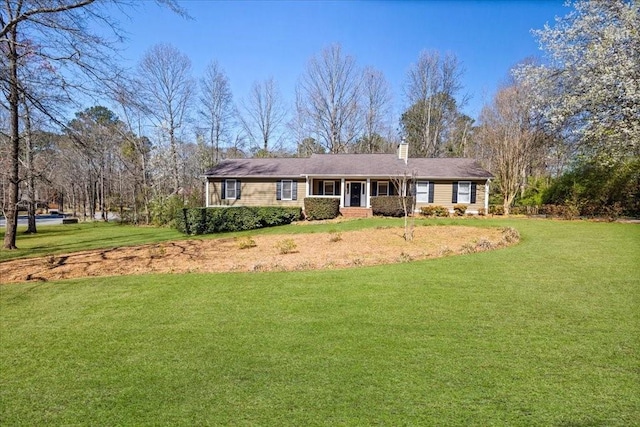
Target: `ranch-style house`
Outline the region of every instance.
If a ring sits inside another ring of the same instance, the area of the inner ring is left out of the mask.
[[[366,214],[371,214],[371,197],[398,194],[408,190],[416,199],[416,210],[428,205],[443,206],[452,211],[455,204],[466,204],[468,213],[477,213],[480,208],[488,212],[489,186],[492,175],[472,159],[456,158],[408,158],[408,144],[399,144],[397,154],[315,154],[307,158],[272,158],[226,159],[205,173],[206,183],[206,207],[233,206],[275,206],[304,207],[304,198],[309,197],[339,198],[341,212],[360,210]],[[398,188],[403,177],[411,178],[406,190]]]

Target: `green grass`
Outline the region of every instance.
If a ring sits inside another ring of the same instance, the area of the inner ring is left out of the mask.
[[[184,238],[184,235],[173,229],[152,227],[138,227],[120,224],[113,222],[106,223],[102,222],[89,222],[85,223],[60,225],[38,226],[37,234],[25,234],[26,226],[18,226],[17,250],[0,249],[0,262],[12,259],[72,252],[84,250],[125,246],[171,240]],[[4,238],[4,232],[1,232],[0,238]]]
[[[630,224],[521,220],[439,222],[491,226],[514,226],[523,236],[520,245],[491,252],[379,267],[315,272],[154,275],[9,285],[0,288],[0,425],[451,425],[627,426],[640,424],[640,226]],[[385,226],[391,222],[369,220],[318,226],[285,227],[289,231]]]

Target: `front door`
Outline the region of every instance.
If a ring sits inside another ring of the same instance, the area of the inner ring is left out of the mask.
[[[361,201],[362,183],[356,182],[352,182],[350,185],[350,206],[355,207],[360,207],[361,205]]]

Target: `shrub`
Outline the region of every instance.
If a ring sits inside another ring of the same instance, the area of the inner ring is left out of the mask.
[[[485,216],[486,214],[486,209],[484,208],[479,208],[478,211],[478,215],[481,216]]]
[[[214,208],[183,208],[175,218],[175,227],[183,233],[195,235],[234,231],[241,231],[273,226],[289,224],[294,221],[299,220],[301,216],[301,208],[271,207],[216,207]]]
[[[257,245],[255,241],[252,237],[248,236],[247,236],[237,239],[239,249],[248,249],[254,247],[258,246]]]
[[[339,214],[339,206],[340,200],[337,198],[330,198],[308,197],[304,199],[304,210],[306,219],[311,220],[335,219]]]
[[[293,239],[285,239],[280,241],[275,244],[275,247],[279,250],[280,254],[287,254],[295,252],[297,245]]]
[[[490,205],[489,209],[489,213],[492,215],[504,215],[504,209],[503,205]]]
[[[178,195],[164,196],[159,195],[154,197],[150,201],[149,206],[151,221],[152,224],[158,226],[176,226],[175,222],[179,215],[180,211],[184,208],[185,204],[181,196]]]
[[[338,242],[342,240],[342,237],[340,232],[336,230],[331,230],[329,231],[330,237],[330,242]]]
[[[402,196],[375,196],[371,198],[371,206],[374,215],[397,217],[402,217],[405,215],[402,203]],[[415,204],[414,198],[409,196],[407,199],[407,205],[410,211],[412,211]]]
[[[467,209],[467,205],[461,204],[457,204],[453,206],[454,214],[456,216],[464,216],[465,213]]]
[[[421,213],[423,216],[434,217],[448,217],[450,213],[448,209],[443,206],[438,205],[434,206],[424,206],[420,208]]]

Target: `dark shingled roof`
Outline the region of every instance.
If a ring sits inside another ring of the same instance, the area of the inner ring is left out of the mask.
[[[485,170],[474,159],[452,158],[409,158],[407,165],[394,154],[314,154],[309,158],[286,158],[230,159],[224,161],[204,174],[209,177],[233,178],[248,177],[297,177],[306,175],[328,177],[375,177],[384,178],[401,175],[406,172],[410,176],[414,171],[417,178],[446,179],[488,179],[494,176]]]

